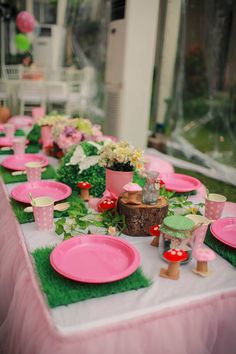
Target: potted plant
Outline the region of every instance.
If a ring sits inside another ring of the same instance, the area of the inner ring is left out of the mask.
[[[123,186],[131,182],[133,178],[133,174],[135,170],[138,171],[143,170],[143,166],[144,160],[142,151],[133,147],[129,143],[124,141],[118,142],[110,142],[106,143],[100,151],[99,156],[98,163],[106,169],[106,190],[107,190],[118,197],[123,191]]]

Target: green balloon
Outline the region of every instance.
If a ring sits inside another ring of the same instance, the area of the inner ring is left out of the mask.
[[[29,38],[24,34],[21,33],[16,35],[15,40],[16,48],[21,51],[24,52],[28,51],[30,47],[30,43],[31,45]]]

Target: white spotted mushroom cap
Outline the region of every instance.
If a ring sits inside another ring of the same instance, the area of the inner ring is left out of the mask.
[[[215,252],[210,249],[204,247],[200,247],[195,250],[193,255],[196,260],[199,261],[213,261],[211,260],[215,259]]]
[[[130,182],[131,183],[126,184],[123,188],[124,191],[129,192],[135,192],[142,191],[142,189],[138,184]]]

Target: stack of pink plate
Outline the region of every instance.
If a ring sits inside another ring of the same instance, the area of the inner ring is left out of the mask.
[[[13,143],[13,138],[7,137],[0,137],[0,147],[12,147]],[[27,140],[26,139],[25,144],[29,144],[29,141]],[[16,138],[18,137],[13,137]]]
[[[41,167],[44,167],[48,165],[48,160],[45,156],[38,154],[24,154],[22,155],[13,155],[6,158],[1,162],[2,166],[8,169],[16,171],[21,171],[25,170],[25,164],[29,162],[39,162],[41,165]]]
[[[32,117],[28,116],[20,115],[19,116],[15,116],[11,117],[8,121],[8,123],[10,123],[14,124],[16,129],[26,128],[32,126]]]
[[[183,193],[184,192],[190,192],[196,190],[197,190],[202,186],[201,182],[197,179],[191,176],[183,174],[174,173],[170,173],[166,174],[162,173],[160,176],[164,183],[167,190]]]
[[[71,195],[72,191],[70,187],[63,183],[55,181],[47,181],[39,180],[41,181],[29,182],[23,183],[19,185],[12,189],[11,194],[12,198],[20,202],[29,204],[31,203],[30,196],[30,192],[32,196],[34,198],[45,196],[50,197],[54,200],[54,202],[66,199],[67,197]]]
[[[212,233],[214,236],[216,238],[223,243],[230,246],[234,248],[236,248],[236,217],[225,217],[227,218],[222,218],[217,220],[212,223],[210,228]]]
[[[104,283],[116,281],[124,278],[136,271],[140,264],[141,259],[139,254],[135,247],[128,242],[120,238],[112,236],[94,234],[96,235],[91,235],[74,237],[59,244],[51,253],[50,260],[52,267],[60,274],[70,279],[81,282],[94,283]]]

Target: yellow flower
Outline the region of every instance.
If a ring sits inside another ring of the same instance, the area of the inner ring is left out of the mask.
[[[115,236],[117,232],[116,227],[110,226],[108,228],[108,234],[112,236]]]
[[[188,210],[188,213],[191,214],[197,214],[198,210],[199,211],[198,207],[192,206],[194,207],[190,207]]]

